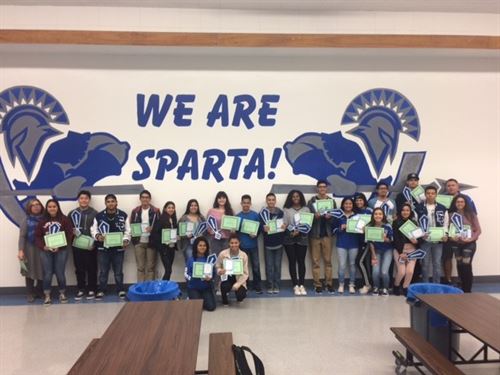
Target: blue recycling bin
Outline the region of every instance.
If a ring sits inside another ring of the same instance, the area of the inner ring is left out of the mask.
[[[432,283],[417,283],[409,286],[407,294],[407,302],[410,306],[410,315],[411,327],[422,336],[446,357],[448,356],[448,350],[450,343],[458,352],[459,346],[459,334],[452,335],[450,340],[448,328],[448,319],[420,302],[417,296],[419,294],[463,294],[462,290],[451,286]],[[453,354],[451,359],[456,360],[456,355]]]
[[[133,302],[155,301],[176,300],[180,295],[179,285],[175,282],[158,280],[160,281],[147,281],[135,284],[129,287],[127,295],[128,299]]]

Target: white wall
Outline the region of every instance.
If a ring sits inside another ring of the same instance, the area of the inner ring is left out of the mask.
[[[136,154],[145,149],[174,148],[182,159],[187,148],[197,148],[200,154],[208,148],[263,148],[268,156],[277,147],[307,131],[331,133],[340,130],[341,117],[348,103],[357,95],[369,89],[379,87],[392,88],[404,94],[415,106],[421,122],[421,139],[417,142],[402,134],[396,159],[384,172],[395,174],[403,151],[428,151],[421,175],[422,183],[430,183],[436,178],[454,177],[478,188],[468,191],[478,206],[483,231],[474,263],[475,275],[500,275],[498,201],[491,198],[499,194],[500,146],[500,82],[498,53],[480,51],[296,50],[238,49],[12,46],[0,46],[0,90],[19,85],[37,86],[51,93],[61,102],[69,116],[70,126],[57,128],[65,132],[106,131],[131,144],[129,159],[120,176],[103,179],[97,185],[130,184],[132,172],[137,169]],[[331,32],[393,32],[498,34],[497,14],[444,14],[443,23],[427,21],[414,12],[397,14],[359,13],[351,15],[356,22],[348,22],[345,14],[256,14],[246,11],[192,10],[139,9],[140,18],[136,19],[131,8],[25,7],[0,7],[2,28],[78,28],[188,31]],[[217,190],[226,190],[236,208],[241,194],[248,193],[254,197],[254,207],[260,208],[273,183],[313,184],[313,178],[294,175],[282,154],[274,179],[228,180],[230,165],[226,164],[221,170],[226,180],[218,184],[213,181],[178,181],[171,171],[163,181],[151,179],[139,182],[152,191],[154,205],[161,206],[167,200],[174,200],[182,212],[189,197],[199,198],[203,212],[208,209]],[[207,128],[205,116],[220,93],[231,95],[247,93],[257,97],[263,94],[279,94],[277,125],[270,128]],[[171,116],[161,128],[136,126],[136,93],[153,94],[196,94],[192,127],[178,128],[172,125]],[[3,245],[0,252],[0,287],[23,285],[17,264],[17,228],[1,213],[0,224]],[[126,254],[125,282],[135,282],[133,250]],[[137,203],[136,196],[119,196],[119,206],[129,212]],[[25,180],[22,170],[6,162],[8,177]],[[182,255],[178,253],[173,278],[182,280]],[[103,209],[103,196],[94,196],[93,203],[97,209]],[[1,160],[8,161],[3,141],[0,147]],[[68,264],[69,283],[74,283],[73,266]],[[288,279],[285,256],[282,275]],[[67,211],[75,204],[67,202],[62,207]],[[427,13],[425,19],[443,15]],[[418,20],[414,23],[398,22],[405,19]],[[285,197],[280,195],[277,200],[282,204]],[[377,23],[381,16],[388,22]],[[464,17],[472,22],[459,22]],[[390,23],[391,31],[383,28]]]

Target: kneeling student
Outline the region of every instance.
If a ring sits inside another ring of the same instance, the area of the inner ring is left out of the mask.
[[[213,267],[210,275],[204,273],[203,278],[194,277],[193,272],[194,262],[207,263],[209,252],[209,245],[208,240],[204,237],[197,237],[193,244],[193,255],[188,259],[185,271],[185,277],[188,283],[187,290],[189,299],[203,299],[203,308],[208,311],[214,311],[216,307],[215,295],[213,283],[213,279],[215,275],[215,270]]]
[[[221,276],[221,292],[223,305],[229,306],[228,295],[231,291],[234,291],[238,302],[242,302],[246,297],[247,291],[247,287],[246,283],[249,275],[248,266],[248,256],[240,248],[240,242],[237,234],[232,233],[229,238],[229,248],[220,252],[216,264],[217,274]]]

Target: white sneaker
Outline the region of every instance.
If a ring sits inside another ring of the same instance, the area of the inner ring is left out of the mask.
[[[340,286],[339,284],[338,291],[339,294],[343,294],[344,292],[344,286],[342,283]]]
[[[300,296],[301,294],[301,293],[300,289],[298,285],[295,285],[293,289],[294,293],[296,296]]]
[[[364,286],[360,289],[359,288],[359,293],[362,294],[367,294],[369,292],[370,288],[370,287],[366,285]]]
[[[302,284],[299,288],[300,290],[300,294],[303,295],[307,295],[307,292],[304,286]]]
[[[379,288],[375,287],[372,289],[372,295],[379,295]]]
[[[355,286],[351,284],[349,286],[349,293],[351,294],[355,294],[356,292]]]
[[[387,288],[383,288],[382,291],[381,295],[382,294],[384,296],[388,296],[389,294],[388,290]]]

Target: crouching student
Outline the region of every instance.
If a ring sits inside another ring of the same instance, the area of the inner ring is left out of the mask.
[[[385,296],[389,295],[389,286],[390,280],[389,269],[392,263],[393,249],[392,241],[393,233],[391,226],[387,223],[387,219],[384,211],[380,208],[375,208],[372,214],[372,218],[368,226],[371,227],[377,227],[385,229],[384,230],[383,242],[373,241],[368,243],[372,255],[373,277],[373,281],[374,287],[372,291],[372,295],[381,295]],[[382,288],[380,291],[380,280],[382,277]]]
[[[203,299],[203,308],[208,311],[214,311],[216,308],[215,291],[214,293],[213,279],[215,275],[215,268],[212,268],[212,272],[210,275],[204,273],[203,278],[195,277],[193,273],[194,262],[207,263],[209,252],[209,245],[208,240],[204,237],[199,237],[195,239],[192,247],[193,251],[193,255],[188,259],[185,270],[185,276],[187,283],[187,291],[189,299]]]
[[[223,306],[229,306],[228,295],[231,291],[234,291],[237,301],[241,302],[246,298],[247,290],[247,281],[249,276],[248,263],[248,256],[240,248],[240,242],[237,234],[232,233],[229,238],[229,248],[220,252],[216,264],[217,274],[221,276],[221,286],[220,284]],[[240,264],[239,261],[241,261],[241,269],[238,269]]]
[[[413,238],[410,240],[398,229],[402,226],[409,220],[413,221],[416,226],[417,224],[414,218],[414,213],[410,204],[403,202],[398,213],[398,218],[393,224],[394,245],[395,249],[393,250],[394,260],[397,270],[397,274],[394,280],[394,286],[393,290],[395,295],[401,295],[401,293],[406,296],[408,287],[412,280],[416,263],[416,259],[408,259],[408,254],[417,249],[420,241]],[[401,291],[401,283],[403,280],[402,289]]]

